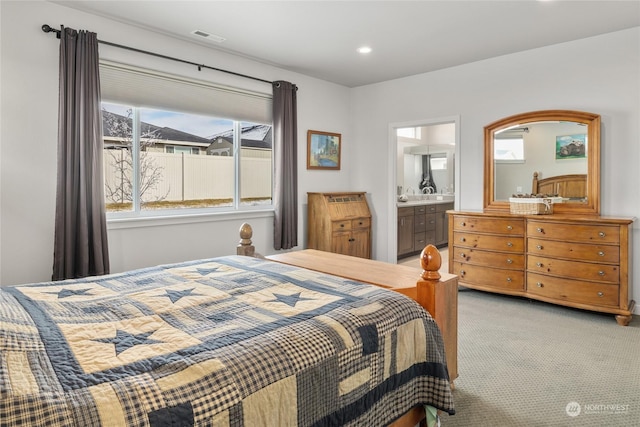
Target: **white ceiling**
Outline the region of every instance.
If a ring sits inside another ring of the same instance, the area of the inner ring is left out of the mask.
[[[154,1],[84,0],[65,1],[49,0],[55,3],[236,54],[292,71],[351,87],[359,86],[436,70],[507,54],[625,29],[640,26],[640,0],[612,1],[538,1],[526,0],[492,1],[178,1],[158,0]],[[190,34],[195,30],[200,30],[227,39],[220,44]],[[357,54],[356,49],[363,45],[369,45],[373,50],[369,55]],[[160,44],[155,52],[167,54]],[[52,26],[66,24],[54,22]]]

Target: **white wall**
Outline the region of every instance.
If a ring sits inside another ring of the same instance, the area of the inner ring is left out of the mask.
[[[359,162],[352,172],[352,185],[372,193],[375,229],[373,256],[385,260],[387,245],[395,245],[392,229],[395,219],[393,179],[395,172],[389,158],[389,145],[395,143],[389,138],[388,123],[460,115],[460,181],[456,183],[456,193],[460,192],[459,210],[483,210],[483,127],[503,117],[534,110],[555,109],[581,110],[600,114],[602,119],[601,180],[601,211],[603,215],[620,216],[640,216],[640,163],[640,27],[632,29],[519,53],[434,72],[353,89],[352,119],[354,123],[354,137],[358,144],[354,152],[355,158],[367,158],[367,163]],[[640,299],[640,272],[633,279],[633,294]],[[639,223],[635,222],[634,247],[640,248]],[[640,267],[640,249],[633,254],[633,264]]]
[[[306,171],[306,130],[313,129],[341,133],[343,138],[342,159],[345,165],[353,161],[349,93],[347,88],[269,66],[191,43],[175,39],[43,1],[4,1],[0,2],[1,81],[0,178],[0,281],[2,285],[49,280],[52,270],[56,169],[58,80],[58,39],[41,31],[43,23],[59,29],[59,25],[96,32],[99,39],[151,51],[270,80],[286,80],[298,85],[298,162],[300,218],[298,246],[306,245],[306,191],[348,190],[350,168],[344,166],[341,171]],[[112,272],[161,263],[223,255],[235,252],[240,224],[245,221],[252,223],[257,251],[264,254],[273,253],[273,221],[271,213],[230,217],[200,217],[187,224],[169,220],[142,221],[131,223],[110,223],[108,227]],[[270,93],[270,85],[209,70],[198,72],[197,68],[100,44],[101,58]]]

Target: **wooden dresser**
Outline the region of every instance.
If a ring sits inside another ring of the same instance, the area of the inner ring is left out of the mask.
[[[310,193],[308,195],[308,248],[365,258],[371,258],[371,215],[364,192]]]
[[[631,282],[631,225],[635,219],[592,216],[549,215],[515,215],[504,213],[450,212],[449,231],[449,272],[458,275],[460,285],[475,289],[499,293],[523,296],[552,303],[583,309],[615,314],[619,325],[628,325],[632,317],[635,302],[629,298]]]

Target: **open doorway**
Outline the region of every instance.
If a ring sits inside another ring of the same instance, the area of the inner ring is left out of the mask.
[[[429,119],[410,122],[392,123],[389,128],[391,177],[393,194],[389,194],[389,223],[388,227],[389,243],[387,256],[390,262],[406,262],[408,256],[418,256],[423,242],[436,244],[436,240],[446,251],[446,244],[441,237],[435,239],[436,231],[440,237],[446,233],[446,215],[442,214],[442,209],[459,207],[459,191],[457,191],[459,179],[459,116],[434,119]],[[433,210],[437,204],[440,218],[437,231],[429,227],[434,227],[432,215],[426,214],[429,231],[425,232],[420,228],[423,220],[422,209],[418,208],[414,219],[407,215],[417,207],[426,206]]]

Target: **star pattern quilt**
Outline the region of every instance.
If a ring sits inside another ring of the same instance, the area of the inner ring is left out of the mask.
[[[272,426],[387,425],[416,405],[430,405],[453,415],[454,411],[441,334],[431,316],[419,305],[403,295],[380,288],[267,260],[238,256],[230,256],[155,267],[97,277],[0,288],[0,426]]]

